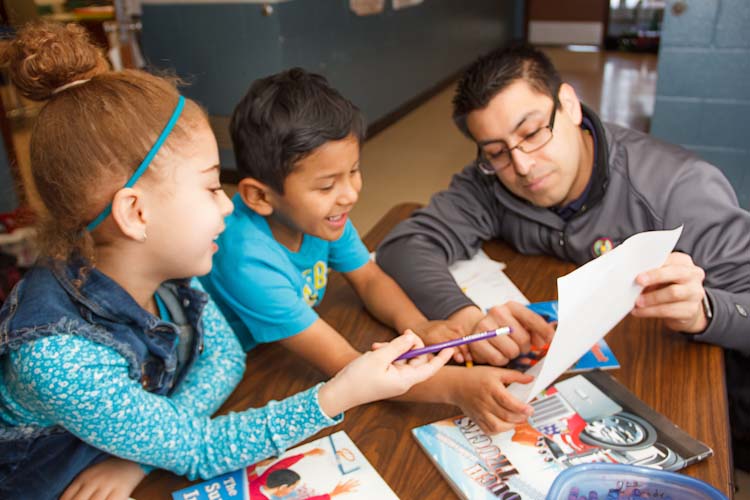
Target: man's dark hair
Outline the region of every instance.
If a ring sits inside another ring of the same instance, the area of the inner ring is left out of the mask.
[[[272,472],[267,476],[265,485],[270,488],[276,488],[280,486],[291,486],[300,480],[300,476],[295,472],[289,469],[280,469]]]
[[[493,97],[518,80],[526,81],[533,89],[554,99],[562,81],[560,75],[550,60],[543,52],[528,44],[514,44],[502,49],[499,49],[477,59],[466,71],[460,79],[453,101],[453,117],[454,121],[463,134],[472,138],[465,121],[469,113],[485,108]]]
[[[292,171],[296,162],[304,158],[326,142],[340,140],[352,134],[361,142],[365,133],[364,119],[359,109],[329,85],[323,76],[311,73],[299,68],[294,68],[255,81],[234,110],[230,126],[230,130],[238,170],[243,177],[251,177],[260,181],[282,194],[285,179]]]

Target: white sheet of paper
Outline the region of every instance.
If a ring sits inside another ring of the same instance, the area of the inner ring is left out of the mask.
[[[481,249],[472,259],[458,261],[450,266],[449,270],[456,282],[471,300],[484,311],[494,306],[512,300],[524,304],[529,304],[528,300],[512,281],[502,271],[505,267],[504,263],[491,260]]]
[[[558,326],[546,357],[526,372],[534,376],[535,380],[527,384],[513,384],[508,387],[509,392],[522,401],[528,402],[546,388],[614,327],[631,311],[643,287],[636,284],[635,279],[639,273],[660,267],[674,248],[682,231],[682,225],[674,230],[642,232],[632,236],[614,249],[557,280],[558,292]]]

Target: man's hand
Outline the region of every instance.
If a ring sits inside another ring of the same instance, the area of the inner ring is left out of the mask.
[[[521,354],[529,351],[532,345],[539,347],[543,346],[550,342],[554,334],[555,328],[542,317],[521,304],[511,301],[502,305],[494,307],[484,316],[477,308],[473,308],[473,314],[468,307],[458,313],[457,321],[462,315],[466,321],[470,318],[469,313],[474,315],[470,322],[476,320],[470,333],[482,332],[510,325],[512,331],[511,335],[505,335],[470,344],[470,349],[473,359],[480,363],[486,363],[496,366],[503,366]]]
[[[455,322],[443,320],[444,321],[427,321],[417,325],[412,329],[422,340],[425,345],[432,345],[460,338],[466,335],[460,325]],[[456,351],[453,356],[454,361],[461,363],[472,360],[469,350],[469,346],[465,344],[456,347]]]
[[[456,382],[456,388],[452,402],[461,408],[464,413],[469,417],[487,434],[493,434],[507,430],[518,424],[525,422],[533,412],[532,407],[519,401],[508,393],[505,385],[515,382],[526,383],[532,381],[534,377],[513,370],[484,366],[476,366],[471,368],[461,368],[464,373]]]
[[[71,483],[60,498],[60,500],[87,500],[92,499],[127,500],[133,491],[146,474],[139,464],[123,459],[113,457],[105,460],[82,471]]]
[[[662,318],[667,328],[687,333],[701,333],[708,327],[708,319],[705,315],[702,305],[702,301],[705,294],[703,283],[706,274],[703,269],[695,265],[690,256],[679,252],[673,252],[668,257],[665,263],[659,268],[639,274],[636,278],[636,282],[644,287],[632,312],[633,316],[648,318]]]

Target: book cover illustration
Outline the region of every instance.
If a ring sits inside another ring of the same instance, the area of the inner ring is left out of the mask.
[[[398,498],[343,430],[287,451],[281,457],[265,460],[241,470],[226,474],[172,493],[173,500],[306,500],[361,500],[375,498],[387,500],[398,500]]]
[[[557,475],[570,466],[585,463],[618,463],[633,464],[674,471],[711,455],[711,449],[691,437],[641,401],[606,373],[595,371],[575,376],[555,384],[533,401],[534,415],[524,424],[505,432],[490,436],[485,434],[467,416],[447,419],[413,429],[414,436],[438,469],[462,498],[474,500],[504,498],[543,499]]]

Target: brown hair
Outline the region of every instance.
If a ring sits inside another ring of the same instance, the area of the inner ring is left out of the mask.
[[[540,50],[529,44],[523,43],[512,43],[506,47],[496,50],[477,59],[464,73],[459,81],[453,100],[453,118],[460,131],[466,136],[473,139],[467,125],[467,117],[471,112],[485,108],[495,96],[517,81],[524,81],[537,92],[556,100],[562,81],[559,73],[549,58]]]
[[[111,71],[102,51],[91,43],[83,28],[74,24],[33,23],[24,27],[1,58],[9,67],[12,80],[22,94],[33,100],[46,101],[34,124],[30,146],[32,177],[47,212],[38,216],[38,237],[41,253],[56,259],[66,259],[76,252],[93,263],[93,238],[84,229],[108,204],[145,157],[172,114],[179,96],[175,81],[135,70]],[[206,121],[205,114],[196,103],[186,99],[185,108],[170,135],[142,179],[153,177],[164,157],[189,138],[194,127]]]

